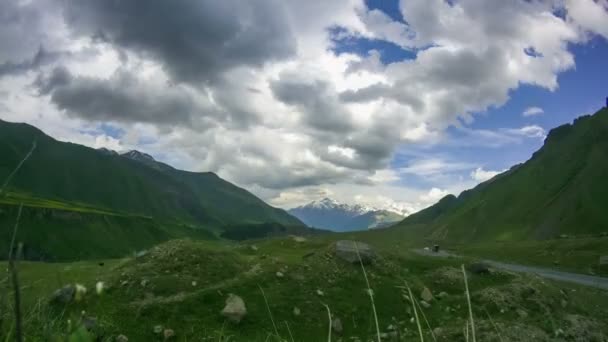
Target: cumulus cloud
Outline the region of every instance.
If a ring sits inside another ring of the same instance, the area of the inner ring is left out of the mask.
[[[73,34],[94,38],[154,59],[160,62],[176,80],[187,82],[199,82],[212,81],[225,70],[242,66],[260,66],[270,61],[283,59],[292,55],[295,51],[294,40],[281,2],[270,0],[253,3],[233,0],[217,2],[212,0],[198,1],[179,0],[170,2],[159,0],[150,1],[144,0],[118,1],[70,0],[64,6],[65,20]]]
[[[150,1],[39,0],[0,2],[0,86],[2,117],[33,123],[61,138],[94,146],[141,148],[186,169],[215,171],[280,206],[317,195],[304,189],[326,188],[345,202],[359,195],[370,200],[377,191],[413,209],[448,192],[455,193],[483,174],[467,176],[479,163],[420,156],[393,164],[395,151],[405,145],[432,145],[441,141],[453,147],[498,147],[546,136],[544,129],[536,125],[490,130],[472,129],[469,125],[479,113],[506,103],[510,92],[524,84],[556,90],[559,73],[576,65],[569,45],[586,41],[592,33],[606,36],[606,0],[557,1],[405,0],[399,3],[404,21],[395,20],[379,10],[369,10],[363,1],[210,1]],[[383,65],[380,51],[337,53],[335,32],[346,38],[364,38],[389,42],[411,53],[412,58]],[[445,173],[464,174],[466,180],[450,179],[453,184],[424,185],[430,192],[407,186],[402,178],[414,176],[436,181]],[[101,132],[82,134],[83,128],[109,121],[126,132],[119,140]],[[459,133],[458,139],[445,132],[450,125]],[[564,9],[565,18],[553,14]]]
[[[432,188],[426,193],[420,196],[420,200],[424,203],[429,204],[433,204],[449,194],[449,192],[445,190],[437,188]]]
[[[540,115],[544,113],[544,111],[542,108],[538,107],[527,107],[522,114],[524,117],[535,116]]]
[[[471,178],[477,182],[481,183],[486,181],[505,171],[505,170],[501,171],[498,171],[486,170],[481,167],[478,167],[470,173]]]

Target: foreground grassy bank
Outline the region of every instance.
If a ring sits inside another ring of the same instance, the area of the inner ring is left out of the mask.
[[[138,258],[70,263],[23,263],[19,265],[24,300],[26,336],[30,340],[64,338],[78,329],[81,323],[89,324],[95,318],[91,332],[104,341],[113,341],[121,334],[133,341],[164,340],[163,333],[170,328],[175,341],[292,341],[323,341],[328,339],[329,322],[325,305],[329,307],[333,316],[332,338],[348,341],[374,341],[378,333],[361,265],[346,262],[332,254],[331,243],[340,236],[329,235],[305,239],[289,237],[237,244],[184,240],[171,241],[153,248]],[[604,291],[557,283],[530,276],[495,271],[488,274],[467,273],[478,341],[530,341],[532,335],[534,341],[605,341],[608,329],[601,317],[608,317],[608,294]],[[426,258],[378,241],[373,245],[378,255],[374,262],[364,267],[375,298],[380,335],[389,340],[420,340],[414,312],[405,285],[411,286],[423,334],[426,340],[449,341],[465,341],[464,329],[469,315],[460,264],[470,264],[472,260],[451,258],[444,259]],[[68,283],[79,283],[89,289],[80,301],[51,305],[47,302],[54,290]],[[240,323],[233,323],[219,315],[230,292],[240,296],[246,304],[247,314]],[[3,335],[10,334],[11,313],[4,310]],[[103,282],[105,288],[101,294],[94,292],[97,282]],[[423,293],[426,287],[432,296]]]

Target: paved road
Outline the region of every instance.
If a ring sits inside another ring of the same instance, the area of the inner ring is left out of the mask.
[[[484,259],[482,261],[496,268],[504,269],[515,272],[536,274],[543,277],[560,281],[575,283],[598,288],[608,290],[608,278],[604,277],[594,276],[553,270],[545,268],[506,263]],[[444,251],[441,251],[437,253],[422,249],[415,249],[414,252],[421,255],[436,257],[459,257],[458,255]]]

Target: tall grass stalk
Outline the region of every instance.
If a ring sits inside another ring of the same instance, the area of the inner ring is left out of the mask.
[[[427,326],[431,334],[431,336],[434,342],[436,342],[436,338],[432,328],[429,323],[425,314],[424,311],[420,305],[419,301],[415,300],[417,306],[418,304],[418,307]]]
[[[357,242],[355,241],[354,243],[357,254],[362,270],[365,280],[367,287],[367,292],[370,298],[370,300],[372,307],[376,330],[377,336],[377,342],[381,342],[381,338],[378,318],[374,299],[374,294],[369,282],[363,262],[360,254]]]
[[[290,337],[291,342],[295,342],[289,325],[287,321],[283,322],[285,323],[288,333]]]
[[[465,285],[465,289],[468,306],[469,312],[469,316],[471,328],[471,334],[472,342],[476,342],[475,326],[474,321],[472,307],[469,288],[468,283],[467,276],[464,264],[463,265],[462,263],[461,268],[463,275]]]
[[[495,329],[500,341],[503,342],[504,342],[502,335],[498,327],[493,320],[489,312],[484,308],[484,310],[486,313],[490,322],[494,328]]]
[[[262,287],[258,285],[264,299],[267,310],[273,326],[275,333],[275,335],[279,340],[283,340],[282,339],[279,333],[272,314],[266,297],[264,291]]]
[[[21,297],[16,260],[20,256],[22,244],[20,243],[16,257],[13,251],[22,211],[23,204],[20,204],[16,222],[14,228],[9,250],[8,264],[12,287],[13,287],[14,299],[15,330],[15,338],[17,342],[22,342],[23,340],[22,320],[21,305]]]
[[[420,339],[421,342],[424,342],[424,338],[423,334],[422,329],[418,315],[414,297],[408,283],[406,282],[405,281],[406,288],[407,288],[411,304],[413,309],[414,315],[418,330]]]
[[[328,315],[329,326],[328,329],[328,337],[327,341],[330,342],[331,342],[332,330],[332,321],[331,312],[329,306],[323,303],[327,311]]]
[[[27,160],[28,160],[34,151],[37,145],[38,144],[34,141],[30,150],[29,151],[19,163],[16,167],[8,176],[0,189],[0,195],[2,195],[8,185],[13,177]]]

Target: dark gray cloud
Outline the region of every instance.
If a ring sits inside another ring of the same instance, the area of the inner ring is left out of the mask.
[[[306,125],[322,132],[333,132],[337,134],[347,132],[353,129],[349,113],[340,103],[335,92],[330,86],[328,82],[317,80],[306,80],[298,79],[296,75],[286,74],[282,74],[279,79],[271,82],[270,87],[276,99],[288,105],[296,107],[301,113],[301,120]]]
[[[204,97],[184,86],[151,83],[137,78],[129,71],[120,69],[108,79],[72,75],[68,70],[62,67],[57,67],[50,74],[39,76],[35,83],[41,95],[49,95],[52,102],[56,104],[59,109],[65,110],[68,115],[94,121],[138,122],[177,125],[189,125],[209,117],[219,117],[223,114]]]
[[[252,2],[233,0],[216,1],[212,0],[143,0],[121,1],[69,0],[65,2],[65,19],[75,35],[84,35],[105,41],[120,47],[126,48],[159,61],[176,80],[197,83],[203,81],[213,81],[224,71],[237,66],[260,66],[269,61],[287,58],[295,52],[295,43],[280,1],[269,0]]]

